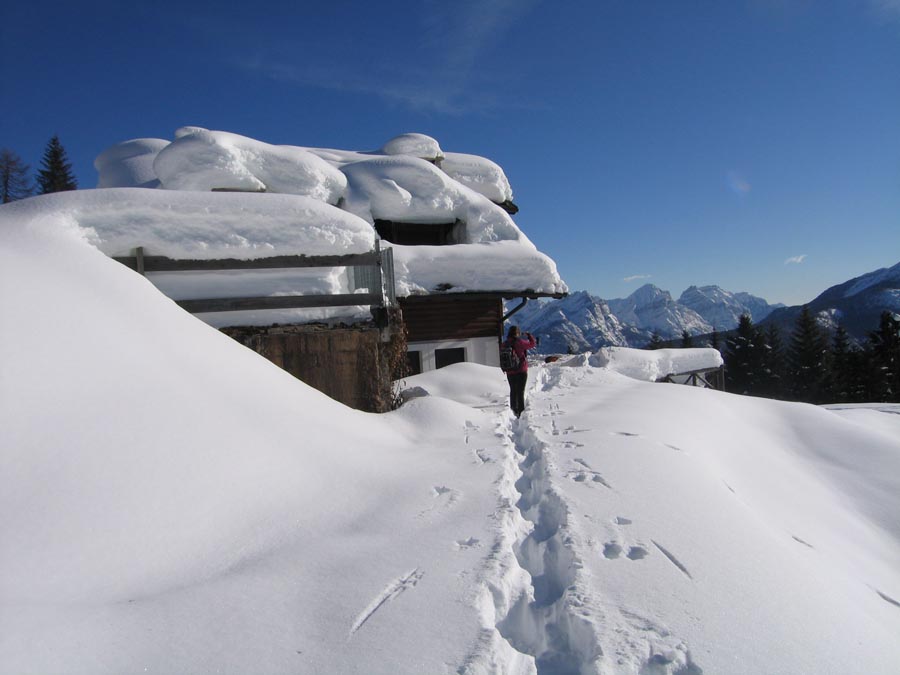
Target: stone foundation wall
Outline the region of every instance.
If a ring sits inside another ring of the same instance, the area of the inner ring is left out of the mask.
[[[373,325],[367,325],[336,328],[318,325],[228,327],[220,330],[268,359],[294,376],[336,400],[356,409],[371,412],[387,412],[391,407],[392,397],[389,361],[390,342],[382,342],[382,331]]]

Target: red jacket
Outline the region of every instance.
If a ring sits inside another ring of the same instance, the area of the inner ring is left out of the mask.
[[[508,338],[504,344],[512,344],[513,350],[520,359],[520,366],[515,370],[507,371],[507,374],[514,374],[527,372],[528,368],[527,357],[527,351],[535,347],[536,343],[535,339],[531,336],[526,335],[525,337],[519,337],[512,341]]]

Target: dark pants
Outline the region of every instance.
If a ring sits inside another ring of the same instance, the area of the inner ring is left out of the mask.
[[[519,417],[524,410],[525,406],[525,389],[528,375],[526,371],[519,373],[513,373],[507,374],[510,387],[510,406],[514,414]]]

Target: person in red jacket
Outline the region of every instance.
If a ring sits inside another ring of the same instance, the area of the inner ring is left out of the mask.
[[[517,368],[505,371],[509,382],[510,390],[510,406],[517,419],[525,409],[525,390],[528,374],[527,351],[535,347],[537,343],[531,333],[526,332],[524,338],[520,336],[520,329],[513,324],[509,329],[504,345],[510,345],[519,359],[519,364]]]

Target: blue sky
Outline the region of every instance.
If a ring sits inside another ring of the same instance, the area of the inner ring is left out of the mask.
[[[515,220],[540,249],[553,256],[569,286],[608,298],[623,297],[648,281],[678,296],[689,285],[717,284],[731,291],[749,291],[772,302],[803,303],[835,283],[900,261],[900,0],[558,1],[515,0],[380,2],[146,3],[105,2],[8,3],[0,27],[0,142],[37,168],[48,138],[57,133],[72,160],[81,188],[96,185],[93,157],[111,144],[136,137],[172,138],[175,129],[188,124],[235,132],[272,143],[373,150],[398,133],[413,131],[434,135],[445,150],[485,155],[504,166],[521,210]]]

